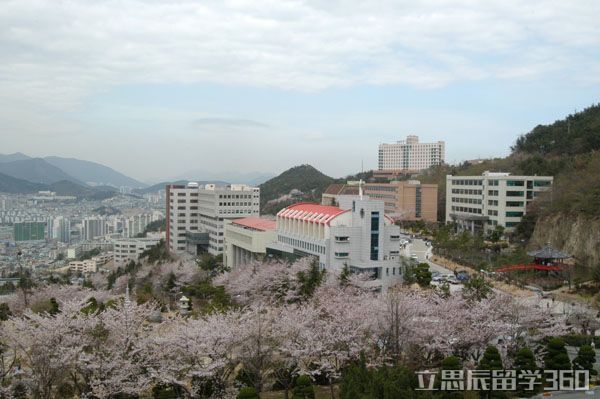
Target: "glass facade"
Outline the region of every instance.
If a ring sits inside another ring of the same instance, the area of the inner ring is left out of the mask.
[[[371,231],[370,254],[370,260],[378,260],[379,256],[379,229],[380,217],[379,212],[371,212]]]

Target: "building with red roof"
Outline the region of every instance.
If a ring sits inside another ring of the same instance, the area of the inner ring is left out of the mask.
[[[401,282],[403,271],[402,259],[400,255],[400,228],[394,224],[393,220],[385,215],[383,201],[374,201],[356,196],[347,198],[340,207],[315,203],[296,203],[278,212],[276,221],[277,227],[275,243],[267,245],[267,255],[283,257],[289,259],[307,256],[315,257],[323,269],[339,272],[345,265],[353,272],[370,274],[372,286],[386,289],[390,286]]]
[[[225,244],[224,253],[224,264],[231,269],[243,266],[258,260],[262,260],[266,254],[266,245],[276,241],[276,221],[273,219],[254,217],[243,218],[226,221],[224,231],[224,240]]]

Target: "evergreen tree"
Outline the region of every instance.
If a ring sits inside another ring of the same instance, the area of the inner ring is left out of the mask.
[[[242,387],[236,398],[239,399],[260,399],[260,397],[257,391],[254,387]]]
[[[60,312],[59,305],[54,297],[51,297],[49,303],[50,301],[50,308],[48,312],[51,315],[55,315],[59,313]]]
[[[485,351],[483,356],[479,363],[477,369],[482,370],[489,371],[491,376],[492,370],[503,370],[502,358],[498,350],[495,346],[488,346]],[[490,383],[487,391],[480,391],[480,397],[489,399],[492,398],[504,398],[506,397],[505,393],[500,391],[492,390],[491,381],[490,377]]]
[[[427,287],[431,284],[432,274],[427,263],[419,263],[416,267],[414,272],[416,281],[421,287]]]
[[[590,373],[590,375],[595,375],[598,373],[594,368],[594,364],[596,360],[596,354],[594,350],[591,345],[582,345],[579,350],[577,357],[573,361],[573,368],[577,370],[588,370]]]
[[[311,379],[307,375],[302,375],[297,378],[295,386],[293,389],[292,399],[315,399],[315,394]]]
[[[521,375],[522,372],[529,372],[537,370],[537,367],[534,354],[529,348],[522,348],[517,352],[513,368],[516,370],[517,376]],[[517,392],[519,397],[530,397],[538,393],[541,387],[535,384],[533,390],[528,390],[526,385],[520,384],[517,387]]]
[[[7,303],[0,303],[0,321],[6,321],[12,314],[9,307]]]
[[[448,356],[442,360],[441,367],[442,372],[440,373],[440,377],[443,370],[461,370],[463,369],[460,358],[456,356]],[[464,392],[462,391],[455,391],[446,390],[440,391],[438,395],[436,395],[436,399],[456,399],[463,398]],[[441,384],[440,379],[439,378],[436,384],[436,389],[440,390]]]
[[[348,283],[351,273],[347,263],[344,263],[344,265],[341,271],[339,276],[340,286],[346,286]]]
[[[544,358],[544,364],[545,370],[571,370],[571,364],[566,350],[564,341],[559,338],[553,338],[549,340],[547,346],[547,350],[546,354]]]
[[[475,275],[470,278],[464,285],[462,292],[463,297],[468,300],[478,302],[489,297],[492,293],[492,287],[490,283],[486,281],[484,277],[480,275]]]

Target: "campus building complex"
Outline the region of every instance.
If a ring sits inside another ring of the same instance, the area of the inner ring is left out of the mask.
[[[167,230],[166,237],[169,250],[175,252],[188,252],[195,254],[206,251],[214,255],[222,254],[224,250],[224,226],[225,220],[259,216],[260,202],[260,189],[242,184],[234,184],[220,187],[213,184],[208,184],[200,186],[196,183],[189,183],[185,185],[166,185],[166,192],[167,212],[166,221]]]
[[[497,226],[503,226],[506,232],[512,232],[527,210],[527,206],[541,193],[550,189],[554,178],[550,176],[512,176],[508,173],[496,173],[486,172],[481,176],[455,176],[447,175],[446,180],[446,222],[454,222],[459,230],[467,230],[472,232],[487,233]]]
[[[395,220],[411,221],[420,220],[431,222],[437,221],[438,197],[438,186],[435,184],[422,184],[417,180],[410,180],[408,181],[395,181],[388,183],[369,183],[363,184],[364,194],[371,200],[383,201],[385,214]],[[349,182],[346,184],[331,184],[322,195],[322,205],[335,205],[339,203],[340,196],[357,195],[359,190],[358,182]]]
[[[388,144],[384,143],[379,145],[378,164],[378,168],[380,172],[399,173],[415,173],[427,169],[432,166],[442,164],[445,156],[445,144],[442,140],[434,143],[419,143],[418,136],[413,135],[409,135],[406,140],[399,141],[395,143]]]
[[[400,232],[399,227],[394,225],[392,219],[385,216],[383,201],[372,201],[358,197],[343,197],[338,207],[311,203],[298,203],[281,210],[277,215],[277,242],[267,247],[267,254],[291,259],[306,256],[314,256],[322,269],[340,271],[346,264],[353,272],[369,273],[372,277],[371,286],[385,289],[402,281],[403,263],[399,251]]]

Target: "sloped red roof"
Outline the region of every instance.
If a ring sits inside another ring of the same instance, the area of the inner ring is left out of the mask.
[[[236,224],[242,226],[262,231],[276,230],[276,221],[267,219],[252,217],[248,217],[246,218],[236,219],[232,221],[232,224]]]
[[[349,211],[350,210],[343,210],[338,207],[322,205],[315,203],[298,203],[287,207],[278,212],[277,216],[282,217],[307,221],[323,224],[329,224],[330,221],[339,215]]]

